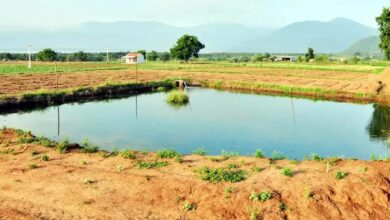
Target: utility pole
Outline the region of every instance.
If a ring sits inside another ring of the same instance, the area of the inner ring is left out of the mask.
[[[109,55],[108,48],[106,48],[106,59],[107,65],[109,62]]]
[[[31,60],[31,46],[29,43],[28,48],[28,69],[31,69],[32,65]]]

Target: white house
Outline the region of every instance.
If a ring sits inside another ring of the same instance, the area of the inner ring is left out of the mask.
[[[293,56],[277,56],[275,60],[276,62],[280,61],[278,62],[282,61],[282,62],[284,61],[295,62],[296,60],[297,59]]]
[[[122,57],[122,60],[124,60],[126,64],[135,64],[144,63],[145,61],[144,55],[140,53],[128,53],[127,55]]]

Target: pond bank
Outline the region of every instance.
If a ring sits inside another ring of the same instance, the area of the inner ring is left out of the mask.
[[[38,142],[36,138],[27,133],[6,128],[0,134],[0,216],[12,219],[33,219],[40,218],[63,219],[85,219],[90,218],[123,219],[247,219],[251,217],[261,219],[386,219],[390,214],[390,163],[385,161],[338,160],[307,160],[303,161],[273,160],[263,158],[232,156],[213,157],[197,155],[185,155],[177,157],[174,152],[162,152],[156,153],[131,151],[115,154],[106,152],[86,153],[82,152],[96,152],[91,147],[89,151],[79,149],[78,145],[70,145],[67,152],[61,153],[43,139]],[[256,194],[263,195],[259,200]]]

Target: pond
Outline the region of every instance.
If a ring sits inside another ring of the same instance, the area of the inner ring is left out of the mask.
[[[200,88],[189,88],[190,103],[183,107],[177,108],[166,103],[167,92],[137,95],[125,98],[83,103],[65,104],[36,111],[4,114],[0,116],[0,125],[32,131],[36,135],[42,135],[57,140],[68,138],[74,142],[81,142],[86,138],[106,150],[127,148],[154,151],[165,148],[171,148],[187,155],[202,146],[210,155],[217,155],[222,151],[237,152],[243,155],[253,154],[257,149],[261,149],[269,156],[274,151],[279,151],[291,159],[301,159],[306,155],[316,153],[322,156],[337,156],[349,158],[369,159],[371,155],[387,155],[390,150],[387,146],[387,139],[390,132],[390,107],[374,104],[356,104],[285,97],[238,93]]]

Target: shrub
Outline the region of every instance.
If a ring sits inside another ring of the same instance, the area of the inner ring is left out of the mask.
[[[193,151],[193,154],[197,154],[198,155],[203,156],[207,155],[207,153],[204,147],[200,148],[196,149],[198,150]]]
[[[348,173],[343,171],[339,171],[335,174],[337,175],[335,176],[337,180],[340,180],[344,178],[348,175]]]
[[[188,94],[185,93],[181,91],[179,91],[175,90],[177,91],[172,91],[169,93],[166,101],[171,104],[179,105],[188,103],[189,102],[189,98]]]
[[[136,155],[135,151],[131,150],[124,150],[119,154],[125,159],[136,159]]]
[[[307,199],[312,198],[314,195],[315,194],[308,189],[305,189],[304,192],[304,197]]]
[[[29,164],[29,169],[37,169],[38,167],[38,165],[34,164]]]
[[[272,194],[268,191],[267,190],[263,190],[261,193],[253,192],[252,193],[250,197],[250,200],[255,201],[261,201],[263,202],[271,199],[272,198]]]
[[[46,155],[42,155],[41,159],[43,160],[41,161],[49,161],[49,156],[45,154]]]
[[[293,176],[293,172],[291,168],[287,167],[282,170],[282,174],[286,176],[291,177]]]
[[[34,156],[39,155],[39,152],[35,150],[31,152],[31,156]]]
[[[265,169],[255,166],[250,169],[254,172],[260,172]]]
[[[138,168],[141,169],[149,169],[163,167],[168,165],[168,163],[167,162],[163,162],[155,161],[153,162],[139,162],[137,165]]]
[[[231,169],[235,169],[239,168],[239,165],[235,164],[228,164],[228,168]]]
[[[320,161],[324,158],[321,158],[319,154],[312,153],[311,155],[311,159],[314,161]]]
[[[69,144],[69,139],[65,138],[65,139],[58,143],[56,147],[59,152],[62,153],[66,153],[69,147],[70,143]]]
[[[221,155],[225,157],[233,157],[241,155],[237,152],[228,152],[224,150],[222,150]]]
[[[174,158],[175,162],[180,163],[184,162],[183,161],[183,159],[181,155],[176,155]]]
[[[261,149],[257,149],[254,155],[256,158],[264,158],[264,153]]]
[[[165,149],[157,152],[157,157],[164,159],[169,159],[167,158],[171,159],[177,157],[175,156],[180,156],[180,155],[177,151],[170,149]]]
[[[287,205],[286,204],[282,202],[282,203],[279,204],[279,209],[280,211],[284,211],[287,210]]]
[[[246,179],[246,172],[242,170],[227,170],[223,168],[218,168],[214,169],[206,167],[199,169],[198,172],[199,173],[202,180],[208,181],[213,183],[222,182],[220,181],[233,182],[239,182]]]
[[[197,209],[197,205],[193,203],[189,203],[188,201],[185,201],[183,205],[183,210],[186,211],[192,211]]]
[[[86,153],[94,153],[98,152],[98,147],[93,145],[89,140],[87,137],[86,140],[85,138],[81,147],[81,152]]]
[[[281,153],[281,152],[273,151],[271,155],[271,160],[282,160],[287,158]]]

